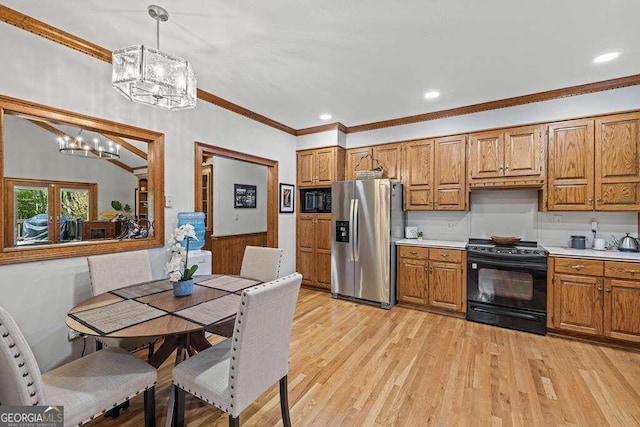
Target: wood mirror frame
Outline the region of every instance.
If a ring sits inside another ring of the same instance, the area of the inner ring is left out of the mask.
[[[0,177],[2,184],[0,191],[0,205],[2,209],[2,223],[0,227],[0,265],[93,255],[97,254],[145,249],[164,246],[164,157],[163,150],[164,134],[132,126],[67,111],[18,99],[0,95]],[[33,246],[7,246],[6,215],[9,197],[6,193],[4,157],[4,119],[5,113],[35,117],[54,123],[69,124],[93,131],[148,143],[147,160],[148,189],[153,189],[153,236],[139,239],[108,239],[104,240],[55,243]]]

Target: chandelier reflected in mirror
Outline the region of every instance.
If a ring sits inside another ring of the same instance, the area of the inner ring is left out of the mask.
[[[159,38],[159,28],[160,22],[166,22],[169,16],[166,10],[159,6],[151,5],[148,9],[148,13],[156,22],[157,49],[141,45],[135,45],[113,51],[112,58],[112,84],[115,89],[131,101],[156,106],[170,110],[178,110],[195,108],[197,100],[197,82],[191,66],[189,62],[180,57],[160,51]]]
[[[81,130],[75,138],[66,135],[58,137],[59,152],[63,154],[75,156],[91,158],[114,159],[120,158],[120,145],[108,139],[100,134],[96,134],[87,140],[82,136],[83,130]]]

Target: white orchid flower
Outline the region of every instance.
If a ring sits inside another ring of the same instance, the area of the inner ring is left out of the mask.
[[[172,282],[177,282],[181,279],[182,275],[179,271],[174,271],[176,272],[171,272],[169,275],[169,280]]]

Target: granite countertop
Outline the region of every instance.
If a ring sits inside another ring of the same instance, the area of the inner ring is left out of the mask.
[[[640,262],[640,253],[634,252],[622,252],[615,249],[604,250],[582,249],[576,249],[563,247],[543,246],[551,256],[561,256],[572,257],[602,259],[626,261],[636,261]]]
[[[466,241],[453,241],[437,240],[421,239],[423,240],[415,239],[403,239],[395,242],[396,245],[426,247],[445,248],[460,249],[465,250],[467,243]]]

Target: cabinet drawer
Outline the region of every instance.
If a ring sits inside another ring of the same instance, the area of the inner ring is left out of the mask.
[[[604,269],[603,261],[579,259],[555,258],[555,272],[564,273],[577,274],[581,275],[602,276]]]
[[[427,248],[408,246],[399,246],[398,249],[399,249],[398,253],[400,257],[404,258],[423,259],[427,259],[429,251],[429,249]]]
[[[429,259],[439,261],[460,263],[462,260],[462,252],[458,250],[442,249],[436,249],[432,248],[429,252]]]
[[[609,277],[620,278],[625,279],[640,280],[640,263],[618,262],[614,262],[606,261],[604,268],[604,276]]]

